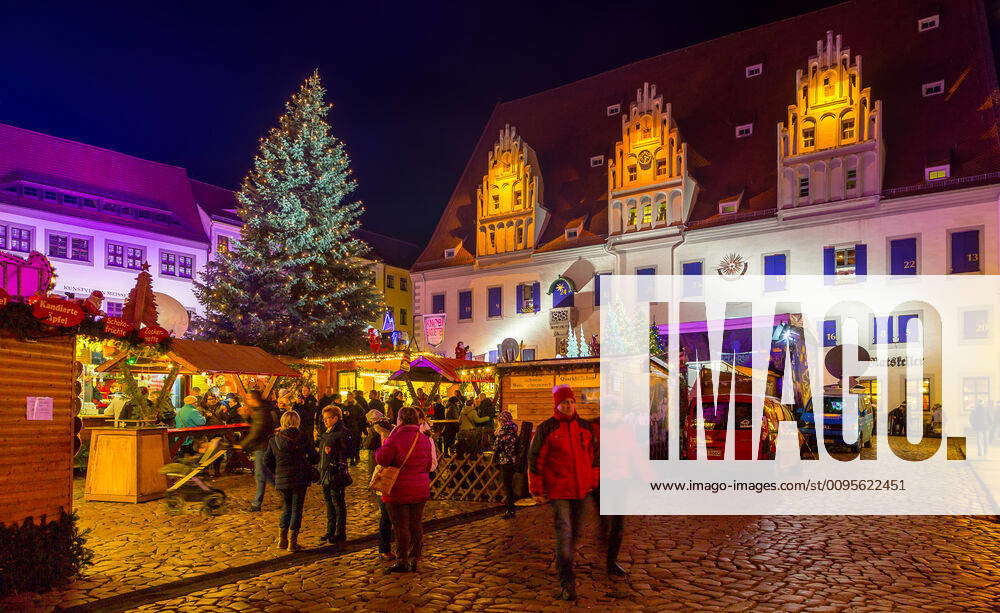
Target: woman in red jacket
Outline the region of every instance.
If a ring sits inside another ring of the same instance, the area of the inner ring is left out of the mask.
[[[377,465],[399,467],[400,471],[391,491],[383,495],[382,499],[386,506],[396,535],[398,562],[386,570],[390,572],[414,572],[421,554],[422,542],[422,515],[424,506],[430,495],[430,473],[432,466],[433,452],[431,439],[419,431],[420,412],[412,407],[403,407],[399,412],[398,425],[374,454]]]
[[[550,502],[554,513],[556,536],[556,554],[560,585],[557,597],[566,600],[576,600],[575,572],[572,565],[576,539],[581,529],[581,518],[585,499],[599,483],[599,461],[594,427],[576,414],[574,393],[568,385],[560,385],[553,388],[554,416],[541,423],[533,437],[528,456],[528,471],[529,491],[538,503]]]

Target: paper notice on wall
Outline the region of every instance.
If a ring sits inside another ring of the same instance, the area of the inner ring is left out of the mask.
[[[518,420],[518,404],[507,404],[507,410],[511,415],[511,419]]]
[[[52,420],[53,416],[53,398],[49,397],[26,397],[26,420]]]

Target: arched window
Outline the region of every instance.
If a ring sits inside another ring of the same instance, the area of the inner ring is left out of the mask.
[[[636,225],[636,219],[637,211],[635,205],[630,205],[628,211],[629,213],[627,225],[631,227]]]
[[[644,224],[648,224],[652,223],[652,214],[653,208],[651,202],[647,202],[643,205],[642,222]]]

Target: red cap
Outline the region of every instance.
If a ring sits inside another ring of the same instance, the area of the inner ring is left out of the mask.
[[[564,400],[571,398],[575,401],[575,396],[571,387],[565,384],[561,384],[554,387],[552,391],[553,397],[554,408],[558,407]]]

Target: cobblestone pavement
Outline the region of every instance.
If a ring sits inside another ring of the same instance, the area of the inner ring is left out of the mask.
[[[630,581],[611,581],[604,572],[601,552],[594,543],[595,522],[591,517],[585,525],[585,542],[577,549],[579,597],[575,607],[554,599],[553,535],[548,507],[522,508],[512,522],[495,517],[425,535],[425,559],[418,574],[388,575],[371,550],[348,554],[136,608],[143,612],[196,611],[216,612],[259,611],[472,611],[483,612],[592,610],[603,611],[858,611],[996,611],[1000,603],[1000,524],[969,517],[637,517],[628,519],[621,564],[631,571]]]
[[[70,606],[202,574],[287,555],[274,547],[281,504],[280,496],[268,486],[262,512],[247,512],[255,487],[252,474],[223,475],[209,484],[224,490],[228,497],[226,514],[216,517],[207,517],[198,512],[198,503],[191,503],[183,514],[170,514],[162,500],[141,504],[87,502],[83,500],[83,479],[77,479],[74,485],[74,508],[79,515],[79,529],[89,531],[86,545],[94,551],[94,564],[66,589],[45,594],[23,594],[0,602],[0,610],[48,611],[57,605]],[[353,474],[355,484],[347,489],[348,517],[348,538],[356,538],[377,532],[379,514],[376,502],[368,493],[367,482],[359,468]],[[326,531],[326,513],[320,486],[311,486],[306,499],[300,542],[307,547],[320,546],[318,539]],[[432,500],[427,507],[427,519],[441,518],[488,506],[484,504]]]

